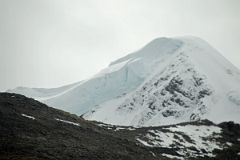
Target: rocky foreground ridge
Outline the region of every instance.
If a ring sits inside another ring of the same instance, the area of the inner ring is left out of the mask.
[[[0,159],[23,160],[47,160],[45,159],[58,160],[76,159],[87,160],[114,159],[130,160],[139,159],[137,160],[182,159],[240,159],[240,125],[232,122],[225,122],[217,125],[207,120],[193,122],[167,126],[136,128],[132,127],[108,125],[108,124],[85,120],[75,115],[59,110],[50,107],[33,99],[18,94],[0,93]]]

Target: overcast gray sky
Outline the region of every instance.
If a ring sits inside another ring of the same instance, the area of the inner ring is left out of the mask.
[[[240,69],[240,0],[0,0],[0,91],[18,86],[41,87],[56,87],[78,81],[87,78],[105,67],[112,61],[140,48],[151,40],[157,37],[164,37],[191,35],[200,37],[206,40],[236,66]]]

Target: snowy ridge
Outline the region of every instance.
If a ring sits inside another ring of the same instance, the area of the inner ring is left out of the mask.
[[[51,106],[81,115],[86,119],[100,121],[111,124],[120,125],[130,125],[138,127],[145,126],[154,126],[172,124],[203,119],[209,119],[217,123],[231,120],[240,123],[239,112],[240,114],[240,71],[237,69],[206,42],[196,37],[178,37],[176,38],[157,38],[139,50],[113,62],[108,67],[92,77],[82,82],[58,89],[54,92],[42,88],[40,95],[34,93],[39,89],[24,89],[25,91],[21,92],[17,89],[8,91],[24,94],[31,97],[36,98]]]
[[[120,97],[129,93],[135,90],[139,85],[143,83],[146,78],[151,75],[153,69],[164,61],[176,50],[180,48],[182,44],[181,41],[176,40],[167,38],[159,38],[154,40],[143,48],[138,51],[131,54],[121,59],[110,64],[109,67],[103,70],[99,73],[84,81],[85,82],[80,82],[75,85],[68,85],[72,87],[70,87],[62,91],[62,90],[54,94],[48,93],[48,89],[44,90],[48,94],[34,94],[39,89],[24,88],[24,92],[17,88],[12,90],[8,90],[8,92],[19,93],[39,100],[51,106],[81,115],[102,104],[117,97]],[[160,53],[158,49],[162,50]]]
[[[162,66],[156,69],[150,78],[145,80],[142,85],[139,86],[137,90],[122,98],[108,102],[92,111],[93,114],[86,114],[85,118],[92,120],[97,120],[112,124],[125,125],[131,125],[139,127],[144,126],[153,126],[164,125],[197,120],[206,118],[218,123],[224,121],[232,120],[240,123],[240,119],[238,115],[240,113],[239,100],[239,96],[240,86],[238,85],[240,81],[239,71],[224,58],[215,50],[210,47],[207,43],[197,38],[181,38],[182,44],[181,48],[174,52],[172,56],[165,61]]]
[[[69,91],[70,90],[75,87],[82,83],[83,82],[79,82],[75,83],[68,85],[57,88],[51,88],[47,89],[43,88],[32,88],[22,87],[18,87],[12,90],[7,90],[7,92],[12,92],[17,93],[30,97],[32,97],[38,100],[43,100],[48,99],[50,98]]]

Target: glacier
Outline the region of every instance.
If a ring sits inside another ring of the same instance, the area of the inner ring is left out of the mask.
[[[19,87],[8,92],[19,93],[39,100],[53,107],[77,114],[88,120],[94,120],[116,125],[133,126],[139,127],[144,126],[155,126],[172,124],[203,119],[208,119],[218,123],[224,121],[231,121],[240,122],[240,74],[239,70],[228,61],[221,54],[202,39],[195,37],[176,37],[174,38],[159,38],[155,39],[137,51],[130,54],[113,62],[105,69],[94,75],[88,79],[72,84],[58,88],[52,89],[44,89]]]

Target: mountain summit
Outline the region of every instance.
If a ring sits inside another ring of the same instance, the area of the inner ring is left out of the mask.
[[[26,95],[37,99],[51,106],[81,115],[86,119],[101,121],[107,123],[119,125],[148,126],[152,126],[172,124],[189,121],[195,121],[201,119],[208,119],[218,123],[224,121],[233,121],[240,122],[240,72],[217,51],[206,42],[196,37],[181,37],[179,38],[159,38],[152,41],[141,49],[113,62],[104,70],[87,80],[59,88],[51,89],[25,88],[21,87],[8,91]]]

